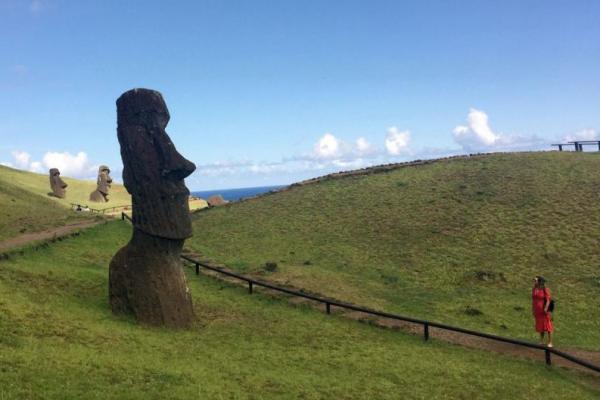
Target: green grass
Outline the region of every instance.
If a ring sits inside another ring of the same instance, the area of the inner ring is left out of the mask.
[[[51,192],[48,174],[40,174],[9,168],[4,166],[0,166],[0,185],[9,184],[17,186],[33,195],[48,199],[65,208],[70,208],[70,203],[86,205],[92,208],[99,209],[116,206],[127,205],[131,205],[131,199],[129,194],[126,190],[123,185],[112,183],[108,203],[95,203],[89,201],[89,196],[92,191],[96,190],[96,184],[95,180],[80,180],[62,176],[60,177],[69,185],[66,190],[66,197],[61,199],[47,195]]]
[[[63,179],[68,185],[66,199],[61,199],[48,195],[50,191],[48,175],[33,173],[0,166],[0,241],[12,238],[22,234],[38,232],[43,230],[94,217],[88,213],[76,213],[71,210],[70,203],[86,204],[93,208],[100,209],[115,205],[126,205],[131,203],[130,197],[122,185],[113,184],[111,190],[111,201],[107,203],[89,203],[89,195],[96,187],[96,182],[79,180],[63,177]]]
[[[0,169],[0,242],[7,239],[26,233],[38,232],[48,228],[59,226],[83,219],[89,219],[89,215],[79,215],[60,205],[48,198],[35,195],[16,184],[11,179],[7,179],[4,169]]]
[[[198,317],[192,329],[182,331],[170,331],[139,326],[128,319],[113,317],[107,305],[107,267],[113,253],[129,239],[131,226],[119,220],[91,228],[78,236],[43,248],[26,250],[23,255],[0,261],[0,399],[73,399],[77,398],[170,399],[206,398],[217,399],[259,399],[268,398],[339,399],[390,398],[422,399],[437,398],[468,399],[529,399],[543,392],[546,399],[594,399],[600,395],[589,376],[558,368],[549,368],[539,362],[518,360],[432,341],[425,344],[419,337],[377,328],[317,312],[307,307],[291,307],[284,301],[258,294],[250,296],[242,289],[189,273],[188,280]]]
[[[23,233],[39,232],[44,229],[63,225],[81,219],[88,219],[92,216],[87,213],[78,214],[71,211],[71,203],[85,205],[95,209],[105,209],[110,207],[131,205],[131,197],[123,185],[114,183],[112,184],[109,197],[110,201],[106,203],[96,203],[88,201],[90,193],[96,189],[96,182],[89,180],[79,180],[66,177],[61,177],[68,184],[66,197],[62,199],[47,195],[50,191],[48,174],[39,174],[0,166],[0,241],[11,238]],[[193,210],[206,207],[207,203],[203,200],[190,200],[190,209]],[[119,209],[117,213],[123,211]]]
[[[240,271],[256,275],[375,308],[518,338],[536,340],[530,309],[530,288],[533,275],[544,275],[557,302],[555,315],[556,343],[562,346],[600,350],[600,253],[597,246],[600,233],[600,157],[598,153],[553,153],[496,154],[468,159],[457,159],[421,166],[402,168],[386,173],[327,180],[256,199],[200,213],[194,216],[195,235],[187,245],[216,261],[225,263]],[[276,262],[279,270],[270,274],[262,266],[269,261]]]

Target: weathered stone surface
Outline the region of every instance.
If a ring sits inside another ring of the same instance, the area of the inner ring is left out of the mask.
[[[178,328],[188,326],[193,318],[193,308],[180,257],[184,240],[192,235],[188,201],[189,192],[183,180],[195,170],[195,165],[178,153],[165,130],[170,117],[161,93],[146,89],[133,89],[123,94],[117,101],[118,135],[124,167],[123,172],[124,185],[132,196],[134,232],[130,242],[116,253],[110,264],[109,277],[109,300],[114,313],[132,314],[142,323]]]
[[[223,205],[229,203],[220,195],[212,195],[214,196],[210,196],[207,200],[209,207],[211,207]]]
[[[57,168],[53,168],[49,170],[49,177],[50,185],[52,192],[47,194],[60,198],[64,198],[66,195],[66,189],[68,185],[61,179],[59,170]]]
[[[97,186],[96,190],[91,193],[89,199],[94,202],[109,202],[108,196],[112,181],[110,175],[110,171],[109,167],[102,165],[99,169],[97,180]]]

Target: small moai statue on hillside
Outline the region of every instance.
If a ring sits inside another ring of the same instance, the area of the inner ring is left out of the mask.
[[[180,257],[185,239],[193,235],[188,204],[189,192],[183,180],[195,170],[195,165],[180,154],[165,131],[170,116],[162,95],[156,91],[145,89],[133,89],[121,95],[117,102],[118,136],[123,164],[123,179],[125,187],[132,197],[132,212],[133,234],[128,244],[119,250],[110,262],[109,273],[109,301],[114,314],[132,314],[140,323],[152,325],[179,328],[190,326],[194,316],[191,296],[189,292]]]
[[[66,189],[68,185],[61,179],[60,175],[60,171],[56,168],[51,168],[49,171],[49,177],[50,185],[52,192],[48,193],[48,195],[53,196],[60,198],[64,198],[66,194]]]
[[[95,202],[108,202],[109,190],[111,186],[112,180],[110,176],[110,171],[109,167],[102,165],[99,169],[97,180],[97,189],[90,194],[89,200]]]

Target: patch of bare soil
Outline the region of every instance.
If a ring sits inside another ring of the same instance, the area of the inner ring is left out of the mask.
[[[38,232],[25,234],[0,242],[0,251],[5,251],[14,248],[22,247],[31,243],[51,240],[71,235],[75,232],[98,224],[102,222],[95,219],[91,220],[86,220],[70,223],[66,225],[53,228]]]

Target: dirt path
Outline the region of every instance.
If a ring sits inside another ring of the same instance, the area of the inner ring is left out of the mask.
[[[543,351],[464,334],[430,327],[430,338],[470,348],[500,353],[541,362],[545,362],[545,356]],[[419,324],[377,317],[366,313],[341,309],[331,305],[331,313],[346,318],[383,328],[403,331],[423,336],[423,327]],[[285,294],[265,288],[254,286],[253,291],[279,298],[286,298],[291,304],[309,306],[324,312],[325,308],[324,304],[318,303],[309,299]],[[593,364],[600,365],[600,352],[564,347],[556,348]],[[552,354],[552,364],[563,367],[578,370],[595,377],[600,377],[600,374]],[[199,268],[201,273],[219,280],[239,286],[248,287],[245,282],[203,268]],[[186,251],[186,255],[209,265],[213,265],[229,272],[236,272],[222,266],[214,264],[195,253]],[[301,290],[285,284],[285,288],[297,291]],[[600,380],[595,380],[595,386],[600,387]],[[325,296],[317,295],[316,296],[325,298]]]
[[[48,229],[43,231],[25,234],[0,242],[0,251],[5,251],[13,248],[17,248],[34,242],[40,242],[59,238],[71,235],[75,232],[98,224],[104,221],[92,220],[86,220],[70,223],[66,225]]]
[[[543,351],[516,345],[450,331],[436,328],[430,326],[430,338],[436,339],[470,348],[485,350],[538,361],[545,362],[545,356]],[[422,336],[423,334],[423,327],[419,324],[375,317],[364,313],[351,311],[339,313],[344,317],[382,327],[397,330],[405,331]],[[561,347],[557,349],[594,364],[600,366],[600,352],[591,351],[565,347]],[[552,364],[563,367],[575,369],[600,377],[600,373],[596,373],[589,369],[574,363],[555,355],[552,355]],[[600,381],[597,386],[600,388]]]

